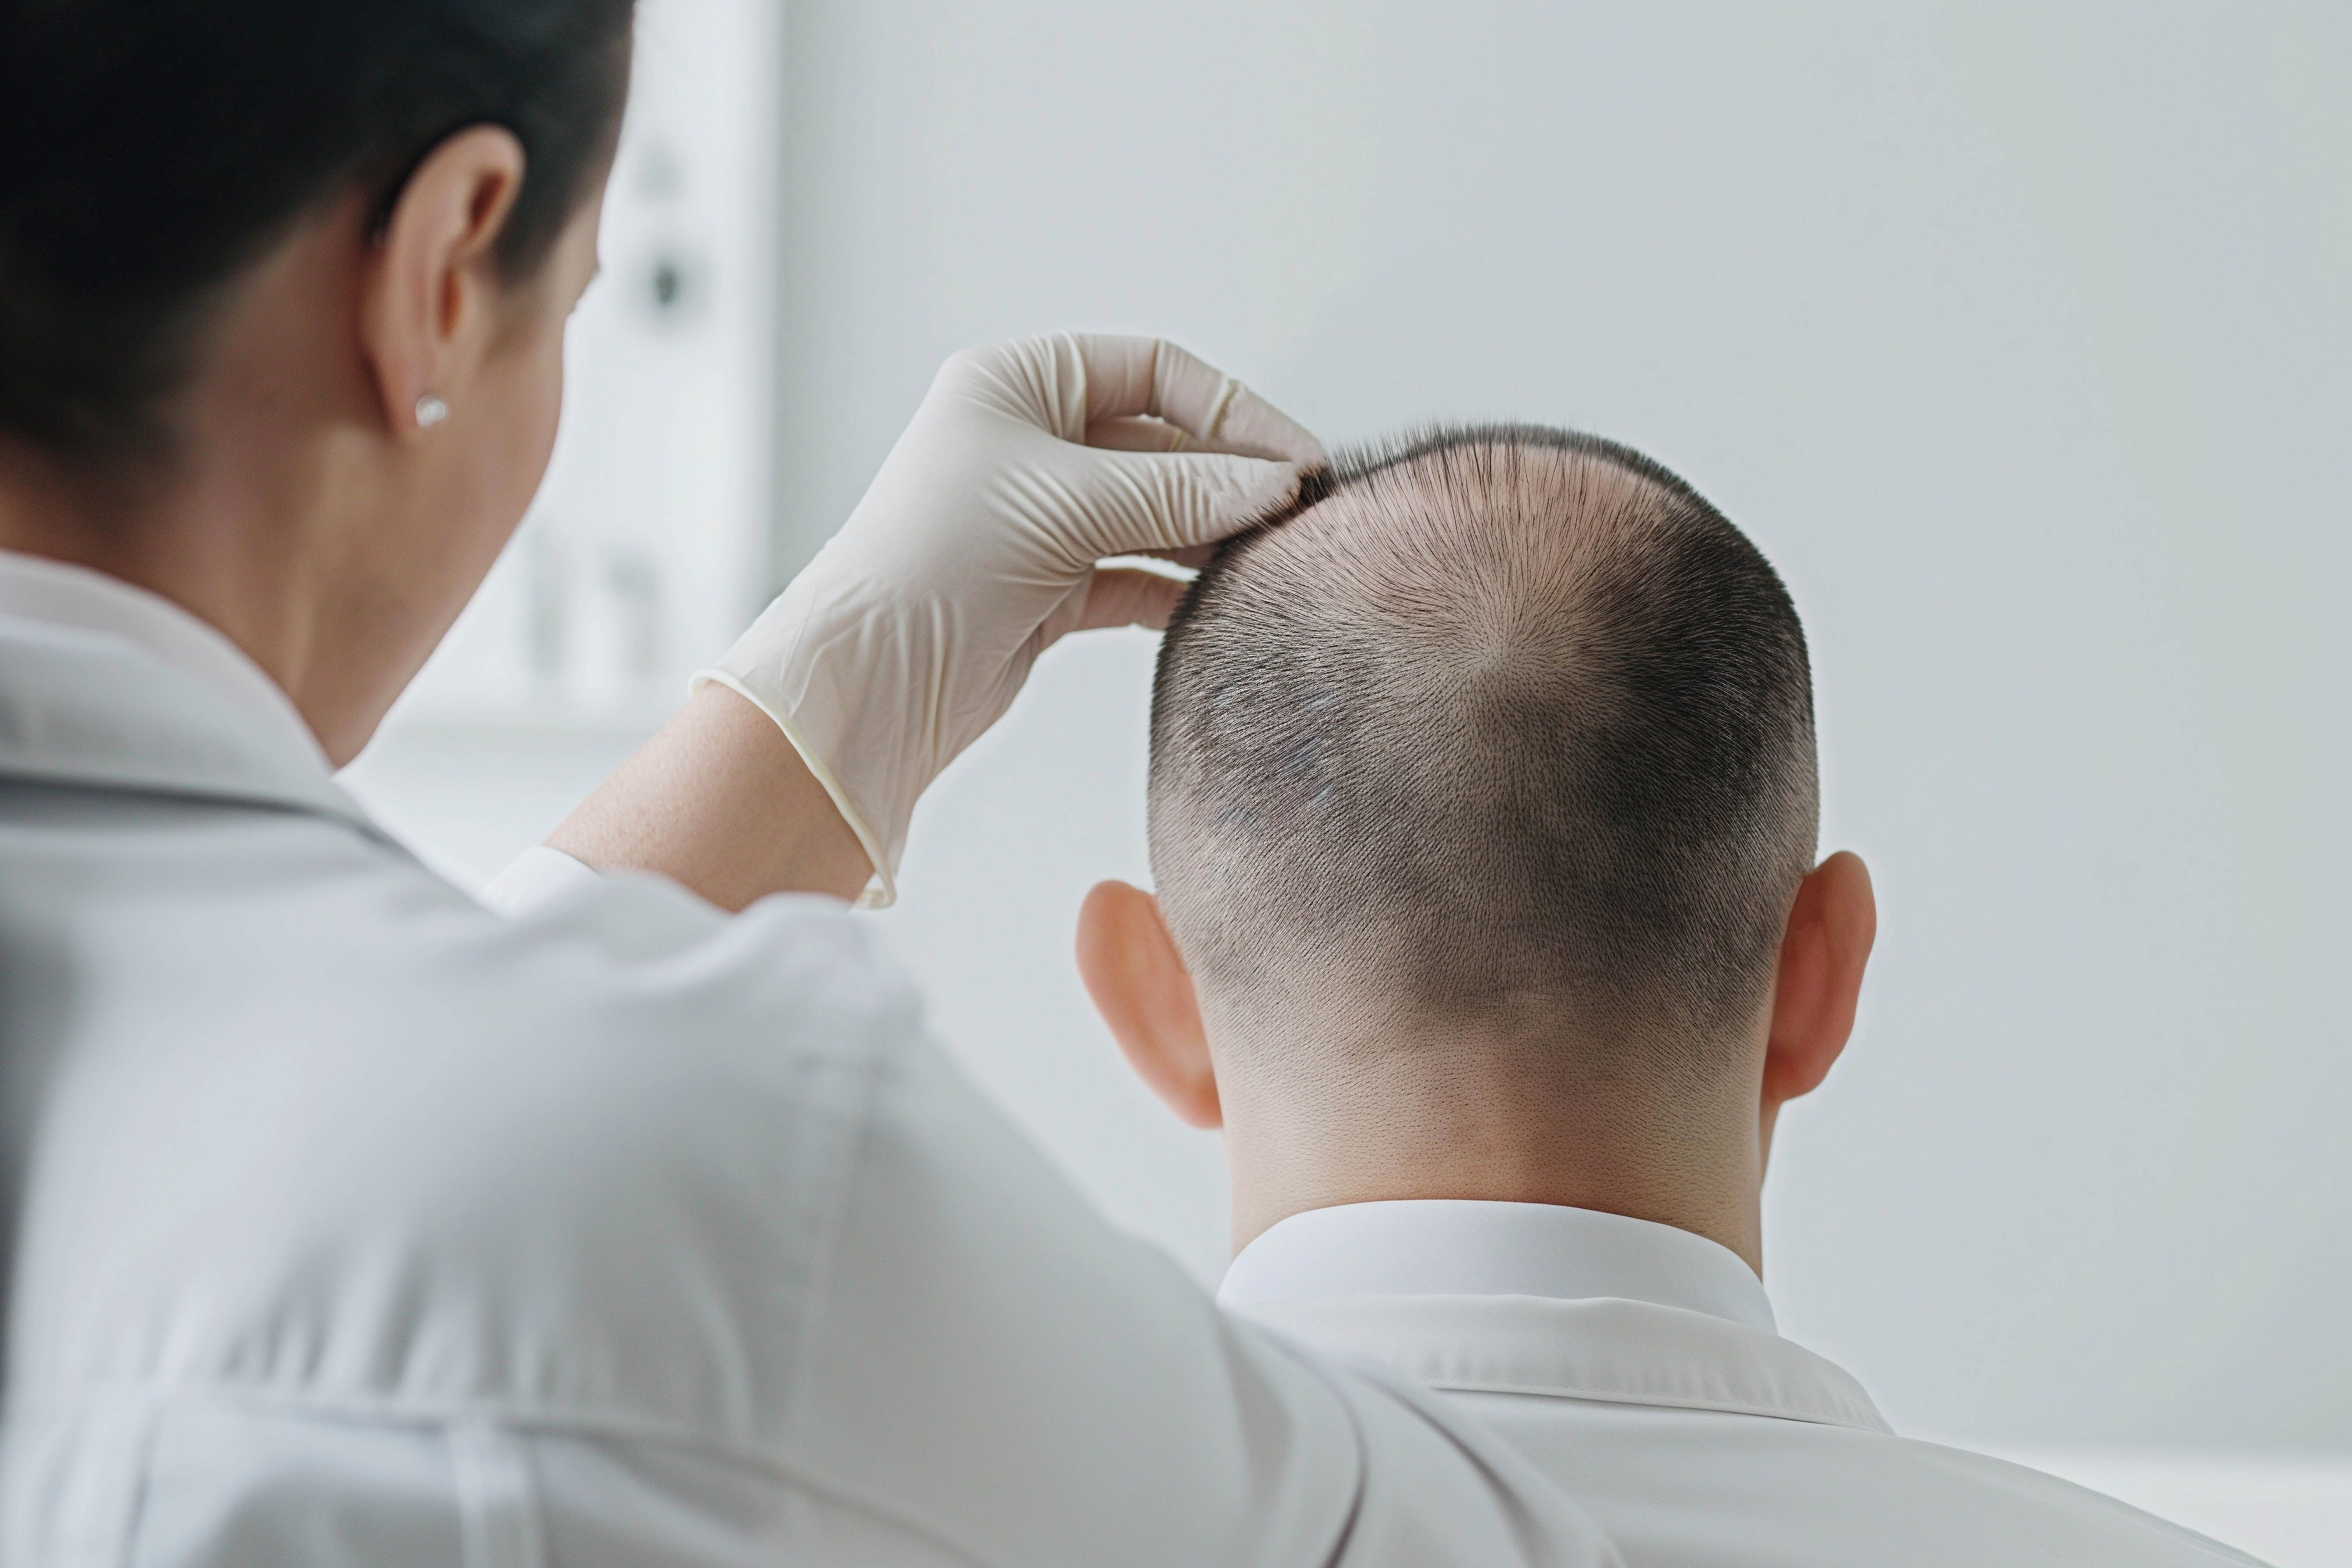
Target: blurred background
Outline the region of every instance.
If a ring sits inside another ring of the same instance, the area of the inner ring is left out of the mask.
[[[1241,375],[1337,444],[1445,417],[1569,423],[1633,443],[1682,472],[1753,535],[1787,576],[1812,637],[1824,750],[1825,845],[1862,850],[1879,879],[1882,938],[1858,1037],[1827,1088],[1783,1119],[1770,1184],[1767,1269],[1786,1332],[1849,1365],[1903,1430],[2028,1458],[2293,1565],[2352,1562],[2352,1028],[2347,1020],[2352,529],[2343,472],[2352,400],[2352,11],[2322,5],[1397,4],[1213,0],[1177,9],[1111,0],[645,0],[637,85],[605,220],[604,275],[577,317],[567,419],[547,489],[481,596],[347,783],[436,865],[474,886],[541,836],[680,700],[684,682],[845,516],[944,354],[962,344],[1060,327],[1169,334]],[[952,770],[916,820],[899,908],[875,918],[928,986],[942,1037],[1109,1215],[1213,1281],[1226,1256],[1219,1156],[1130,1081],[1070,965],[1074,913],[1096,879],[1148,879],[1141,811],[1150,637],[1124,632],[1056,649],[1007,721]]]

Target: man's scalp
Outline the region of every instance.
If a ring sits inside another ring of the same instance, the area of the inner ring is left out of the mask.
[[[1810,679],[1802,631],[1784,586],[1755,547],[1678,476],[1629,448],[1589,436],[1535,426],[1439,429],[1340,458],[1296,509],[1224,548],[1189,594],[1162,648],[1152,711],[1151,839],[1162,901],[1207,1002],[1265,1012],[1340,1001],[1439,1018],[1539,1017],[1592,1044],[1717,1036],[1760,998],[1790,899],[1813,855],[1817,799]]]

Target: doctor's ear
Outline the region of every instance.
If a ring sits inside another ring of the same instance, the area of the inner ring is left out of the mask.
[[[1076,955],[1080,973],[1097,1010],[1137,1073],[1181,1121],[1195,1128],[1213,1129],[1222,1125],[1220,1099],[1197,998],[1187,968],[1167,928],[1155,896],[1122,882],[1104,881],[1089,891],[1079,914]]]
[[[497,246],[524,176],[524,152],[512,132],[487,124],[458,131],[432,150],[408,176],[383,223],[365,280],[361,339],[394,431],[406,437],[424,435],[448,415],[447,399],[496,338],[503,290]]]

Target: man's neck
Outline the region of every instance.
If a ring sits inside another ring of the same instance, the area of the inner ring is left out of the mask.
[[[1476,1200],[1546,1204],[1596,1210],[1673,1226],[1720,1243],[1761,1273],[1759,1131],[1752,1098],[1742,1118],[1734,1093],[1678,1092],[1643,1098],[1616,1086],[1532,1085],[1527,1077],[1456,1055],[1440,1077],[1356,1072],[1344,1084],[1260,1081],[1225,1084],[1226,1150],[1232,1168],[1234,1249],[1289,1215],[1343,1204],[1417,1199]]]

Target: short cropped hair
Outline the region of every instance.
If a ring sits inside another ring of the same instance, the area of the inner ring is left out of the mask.
[[[1449,428],[1342,458],[1290,513],[1227,544],[1191,587],[1160,652],[1152,710],[1150,822],[1153,871],[1171,928],[1207,1003],[1281,1020],[1341,1005],[1444,1024],[1486,1020],[1601,1051],[1660,1039],[1684,1043],[1694,1068],[1761,1004],[1790,902],[1815,851],[1819,790],[1805,637],[1787,590],[1757,547],[1678,476],[1631,449],[1588,435],[1524,425]]]

